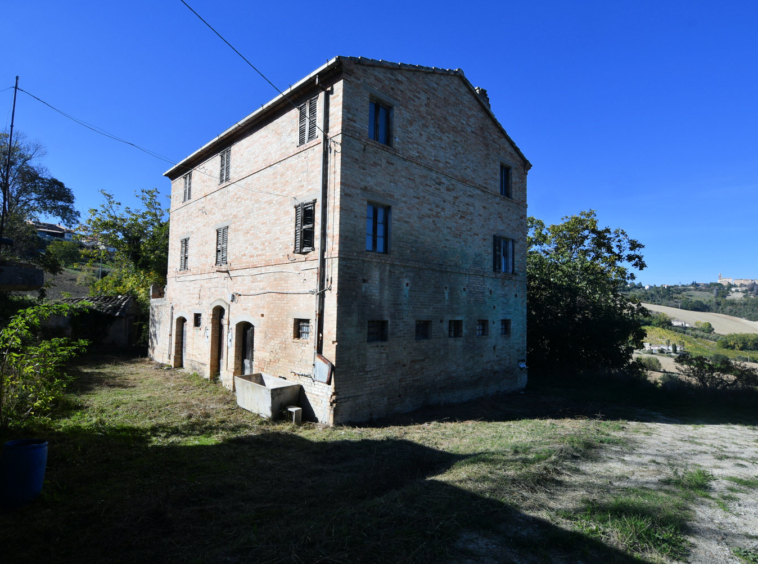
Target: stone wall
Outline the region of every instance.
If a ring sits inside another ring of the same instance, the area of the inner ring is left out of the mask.
[[[298,111],[291,107],[277,113],[251,131],[243,132],[231,144],[230,181],[219,185],[219,153],[192,167],[192,199],[183,202],[184,184],[183,173],[172,178],[171,216],[168,279],[164,298],[154,300],[151,321],[151,356],[160,362],[183,367],[207,377],[218,377],[225,386],[233,388],[233,375],[241,371],[235,360],[238,344],[237,325],[250,322],[255,332],[254,370],[301,383],[305,392],[301,399],[305,417],[328,422],[331,387],[301,376],[312,372],[314,354],[316,296],[318,253],[294,254],[295,204],[317,199],[315,237],[318,248],[322,146],[320,138],[298,147]],[[331,85],[329,121],[332,131],[341,128],[341,82]],[[216,230],[228,225],[228,265],[215,267]],[[336,307],[334,292],[325,293],[325,333],[335,335]],[[340,175],[337,158],[330,169],[330,214],[340,201],[334,187]],[[295,339],[294,319],[306,319],[311,321],[311,339]],[[319,95],[319,127],[325,95],[315,86],[294,101],[298,104]],[[189,238],[188,270],[180,271],[180,241]],[[220,366],[216,367],[219,349],[218,322],[222,309],[225,341]],[[186,320],[186,345],[182,356],[177,321]],[[334,359],[335,347],[332,339],[325,342],[324,356]],[[195,314],[201,314],[200,325],[195,327]],[[337,271],[331,273],[336,286]]]
[[[335,421],[369,419],[412,409],[428,403],[461,401],[498,391],[522,388],[527,376],[517,365],[526,355],[526,174],[528,165],[502,133],[460,76],[356,65],[345,72],[344,133],[342,141],[342,181],[341,190],[338,336]],[[390,252],[385,255],[364,250],[366,203],[377,203],[391,208]],[[391,148],[366,138],[370,99],[377,99],[393,107],[393,142]],[[516,239],[516,275],[493,273],[493,235]],[[388,320],[388,341],[367,343],[367,320]],[[501,163],[512,167],[513,199],[500,197],[499,178]],[[431,339],[420,341],[415,339],[416,320],[432,321]],[[449,320],[462,320],[463,337],[448,337]],[[476,337],[476,323],[486,319],[489,335]],[[501,319],[511,320],[511,336],[500,336]]]
[[[157,360],[211,377],[218,371],[221,382],[230,387],[239,368],[237,327],[249,322],[255,329],[254,370],[301,383],[304,417],[329,423],[376,418],[438,402],[453,402],[525,386],[527,374],[518,367],[526,352],[526,175],[529,165],[494,121],[472,88],[458,75],[392,69],[343,59],[344,73],[332,76],[328,130],[332,138],[328,170],[327,257],[323,354],[336,365],[331,386],[313,381],[316,297],[308,292],[317,288],[317,253],[293,254],[295,203],[320,199],[321,139],[297,147],[297,111],[283,108],[249,131],[242,129],[230,143],[213,146],[214,155],[193,164],[192,199],[183,203],[183,175],[173,174],[168,283],[164,297],[154,298],[151,316],[151,355]],[[391,207],[390,253],[382,254],[365,251],[366,203]],[[393,139],[391,148],[368,139],[369,100],[375,99],[393,107]],[[495,234],[516,240],[516,274],[493,272],[492,245]],[[229,226],[228,266],[214,267],[216,228]],[[367,343],[368,320],[387,320],[388,341]],[[218,185],[219,151],[231,145],[231,181]],[[512,199],[499,196],[500,165],[512,167]],[[311,339],[305,342],[294,338],[294,319],[311,319]],[[189,237],[189,271],[179,271],[180,240]],[[416,320],[431,321],[430,340],[415,340]],[[222,309],[225,334],[223,361],[215,368],[219,345],[219,317]],[[448,338],[448,321],[461,320],[464,334],[459,338]],[[321,117],[324,96],[316,86],[296,99],[297,104],[318,93]],[[510,335],[500,335],[500,320],[510,320]],[[487,335],[476,336],[478,320],[486,321]],[[185,320],[186,340],[182,353],[181,322]],[[318,201],[316,229],[317,247],[320,222]],[[201,324],[194,326],[195,314],[201,314]]]

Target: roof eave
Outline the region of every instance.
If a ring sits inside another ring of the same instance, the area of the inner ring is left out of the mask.
[[[216,145],[228,139],[238,130],[262,117],[290,98],[298,91],[308,85],[314,78],[328,69],[336,66],[342,57],[337,56],[330,60],[326,63],[259,108],[229,128],[175,165],[164,173],[163,175],[170,178],[174,178],[187,171],[182,171],[183,168],[188,170],[192,169],[186,164]]]

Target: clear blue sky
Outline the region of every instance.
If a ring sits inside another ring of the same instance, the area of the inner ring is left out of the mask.
[[[646,284],[715,280],[717,276],[758,277],[758,1],[677,1],[391,2],[244,2],[240,0],[190,0],[190,4],[282,89],[337,55],[351,55],[463,70],[473,84],[488,89],[495,114],[535,167],[529,173],[529,213],[551,223],[582,210],[596,209],[603,225],[623,228],[646,245],[647,268],[638,278]],[[18,73],[21,87],[75,117],[178,161],[277,94],[177,0],[4,2],[0,19],[0,89],[10,86]],[[114,193],[125,203],[132,203],[135,189],[155,187],[168,194],[167,164],[86,130],[20,93],[16,126],[48,147],[45,162],[52,174],[74,189],[81,212],[100,204],[100,188]],[[8,125],[13,91],[0,92],[0,127]]]

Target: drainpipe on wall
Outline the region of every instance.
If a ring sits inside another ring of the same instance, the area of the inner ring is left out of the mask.
[[[318,269],[316,324],[316,339],[314,355],[314,368],[315,366],[315,353],[323,354],[323,337],[324,315],[326,276],[325,259],[327,230],[328,204],[327,200],[328,194],[329,139],[327,134],[329,125],[328,117],[329,111],[329,91],[321,85],[317,75],[316,82],[323,92],[321,139],[322,143],[322,157],[320,174],[321,182],[321,199],[319,248]]]

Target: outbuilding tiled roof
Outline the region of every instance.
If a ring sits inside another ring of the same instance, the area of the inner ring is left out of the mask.
[[[60,302],[74,305],[83,302],[91,302],[96,310],[106,314],[118,317],[125,317],[128,311],[131,307],[133,303],[133,298],[127,295],[123,296],[100,296],[78,297],[66,298],[59,300]]]

